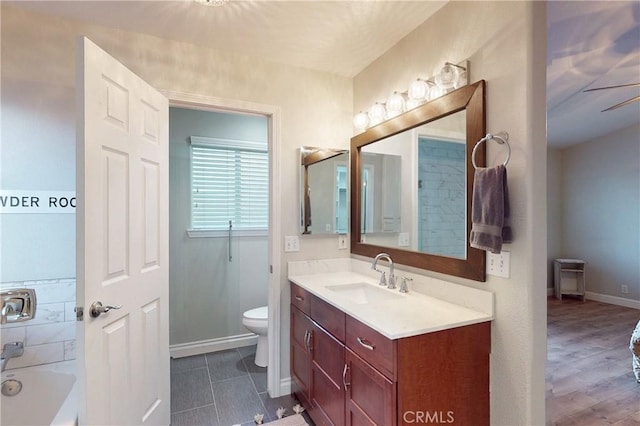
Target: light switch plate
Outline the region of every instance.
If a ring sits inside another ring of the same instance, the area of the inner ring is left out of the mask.
[[[506,278],[510,278],[510,253],[503,251],[497,254],[487,252],[487,261],[486,270],[487,274],[501,277]]]
[[[338,235],[338,249],[346,249],[347,247],[347,235],[343,234],[339,234],[341,235]]]
[[[285,236],[284,239],[285,239],[284,243],[285,243],[284,251],[287,252],[297,252],[300,250],[299,245],[299,237],[297,236]]]

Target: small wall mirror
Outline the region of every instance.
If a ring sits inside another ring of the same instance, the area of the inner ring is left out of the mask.
[[[471,226],[470,213],[474,171],[471,161],[471,153],[476,142],[485,135],[484,80],[461,88],[369,129],[351,139],[352,169],[352,225],[351,229],[352,253],[372,257],[381,252],[387,252],[398,263],[481,281],[485,281],[485,255],[483,251],[471,248],[467,242]],[[484,165],[483,144],[476,154],[476,163],[480,166]]]
[[[308,147],[300,147],[300,189],[301,211],[300,234],[347,234],[349,227],[348,166],[349,151],[340,149]]]

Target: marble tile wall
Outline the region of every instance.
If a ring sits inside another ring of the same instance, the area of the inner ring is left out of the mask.
[[[65,361],[75,359],[76,325],[74,309],[75,305],[76,285],[75,277],[48,280],[0,283],[0,289],[4,291],[15,288],[33,288],[36,292],[37,305],[35,319],[27,321],[2,325],[0,329],[1,345],[11,342],[20,341],[24,342],[25,348],[23,356],[11,359],[8,365],[8,369]]]

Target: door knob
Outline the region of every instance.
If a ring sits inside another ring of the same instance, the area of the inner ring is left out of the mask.
[[[99,301],[95,301],[90,307],[90,315],[95,318],[99,316],[103,313],[106,313],[113,309],[119,309],[123,306],[121,305],[111,305],[103,306],[103,304]]]

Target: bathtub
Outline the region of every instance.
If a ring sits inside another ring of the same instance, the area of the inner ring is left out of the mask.
[[[8,370],[2,373],[2,384],[7,380],[16,380],[22,382],[22,390],[14,396],[1,395],[1,419],[0,423],[4,426],[32,425],[57,425],[72,426],[77,424],[77,412],[75,367],[75,361],[68,361],[59,363]]]

